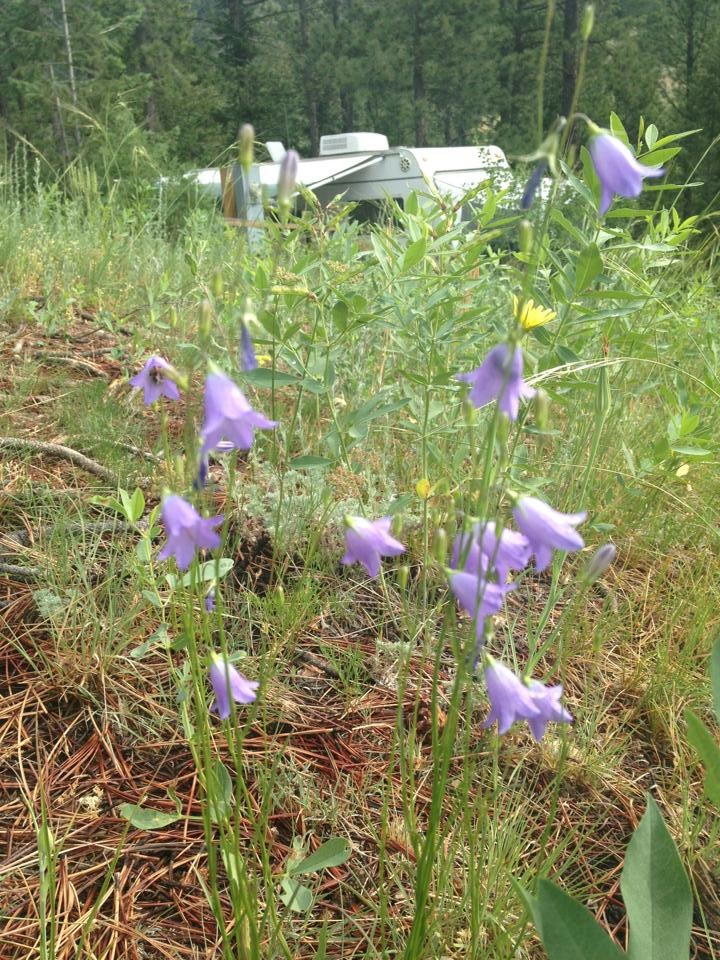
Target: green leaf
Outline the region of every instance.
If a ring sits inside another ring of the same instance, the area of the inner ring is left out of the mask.
[[[711,655],[710,668],[710,672],[714,710],[719,723],[720,721],[720,637],[715,641]]]
[[[688,960],[693,906],[691,889],[678,852],[654,799],[648,794],[646,811],[628,846],[621,878],[621,890],[629,920],[629,941],[628,960]]]
[[[118,809],[120,816],[129,821],[135,828],[147,830],[160,829],[173,823],[182,818],[182,813],[170,813],[150,808],[146,808],[125,802]]]
[[[233,784],[228,770],[219,758],[215,758],[208,771],[207,786],[210,814],[214,823],[219,823],[227,820],[232,812],[232,804]]]
[[[143,514],[145,507],[145,499],[142,491],[140,488],[136,488],[130,500],[131,518],[132,522],[137,522]]]
[[[580,293],[588,288],[603,269],[603,261],[596,243],[591,243],[581,252],[577,260],[575,270],[575,280],[574,289],[576,293]]]
[[[332,838],[320,846],[316,851],[304,859],[293,868],[293,873],[308,873],[340,865],[348,859],[352,851],[350,843],[345,838]]]
[[[655,124],[651,123],[647,128],[645,132],[645,141],[649,150],[652,150],[656,143],[658,138],[658,130]]]
[[[403,258],[401,270],[405,272],[417,264],[425,255],[427,247],[427,239],[424,237],[413,242],[406,250]]]
[[[705,776],[704,787],[706,796],[720,809],[720,747],[710,731],[691,709],[686,708],[684,715],[687,726],[687,738],[697,753],[705,769]]]
[[[538,882],[538,893],[535,899],[526,894],[526,903],[532,912],[534,921],[550,960],[619,960],[623,960],[624,955],[603,928],[583,906],[550,881],[543,879]]]
[[[629,146],[629,139],[624,126],[618,115],[613,111],[610,115],[610,127],[612,134],[622,140],[625,144]]]
[[[196,571],[191,568],[180,580],[173,574],[166,574],[165,579],[171,588],[176,587],[179,581],[185,588],[194,584],[208,583],[214,580],[219,580],[225,577],[232,569],[234,565],[234,560],[230,558],[220,558],[217,562],[213,560],[203,562]]]
[[[683,445],[669,444],[672,452],[688,457],[703,457],[711,455],[711,451],[704,448],[687,445]]]
[[[311,908],[313,901],[313,895],[311,890],[296,880],[291,877],[282,877],[281,886],[283,891],[280,895],[280,898],[286,907],[296,912],[306,912]]]
[[[648,166],[662,165],[675,156],[681,151],[681,147],[668,147],[670,148],[657,149],[641,156],[637,159],[641,163]]]
[[[294,458],[290,462],[290,467],[297,469],[304,469],[323,468],[332,465],[335,461],[332,459],[320,456],[306,455]]]

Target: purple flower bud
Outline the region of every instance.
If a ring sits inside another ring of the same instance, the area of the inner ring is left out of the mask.
[[[172,366],[160,356],[153,355],[149,358],[140,372],[130,379],[130,385],[135,388],[142,388],[144,393],[143,399],[144,405],[150,405],[160,397],[164,396],[171,400],[178,400],[180,396],[179,390],[176,383],[164,376],[164,372],[173,370]]]
[[[535,568],[538,572],[543,570],[549,565],[553,549],[572,551],[580,549],[584,546],[584,541],[574,527],[586,519],[586,513],[566,514],[560,513],[539,499],[532,497],[521,497],[512,513],[522,534],[526,537],[535,556]]]
[[[249,704],[256,700],[256,691],[260,684],[256,681],[247,680],[228,660],[215,652],[212,657],[212,663],[209,669],[209,675],[215,696],[215,700],[211,708],[217,712],[220,718],[224,720],[231,716],[231,700],[243,704]]]
[[[193,481],[193,489],[197,491],[202,490],[206,486],[209,469],[209,459],[207,455],[201,454],[199,461],[198,470],[197,474]]]
[[[173,555],[179,568],[183,571],[189,567],[195,555],[196,549],[215,549],[220,546],[220,538],[215,529],[223,520],[222,515],[206,519],[201,516],[192,505],[181,497],[173,494],[164,499],[161,512],[162,520],[168,539],[158,556],[161,561]]]
[[[485,675],[491,710],[483,726],[488,727],[497,721],[499,734],[505,734],[516,720],[527,720],[534,738],[539,741],[543,736],[548,722],[572,722],[572,716],[559,702],[562,695],[562,685],[548,687],[538,681],[532,680],[527,684],[505,665],[488,658]]]
[[[512,351],[508,344],[500,344],[490,351],[481,365],[471,372],[457,375],[457,379],[471,384],[470,399],[475,407],[481,407],[497,398],[499,409],[513,421],[517,419],[520,399],[528,399],[534,396],[535,390],[525,383],[522,377],[523,369],[523,358],[521,349],[518,345]]]
[[[205,608],[208,613],[212,612],[216,609],[215,590],[211,589],[208,593],[205,598],[204,604]]]
[[[547,161],[542,158],[536,165],[527,181],[520,205],[522,210],[528,210],[532,205],[536,193],[547,167]]]
[[[372,521],[356,516],[346,516],[345,520],[346,528],[346,551],[341,562],[346,565],[356,563],[362,563],[371,579],[377,577],[380,569],[380,557],[385,556],[396,556],[405,552],[406,547],[390,534],[391,518],[385,517]]]
[[[282,205],[289,203],[290,198],[295,190],[297,178],[299,159],[298,153],[295,150],[291,149],[286,152],[281,162],[277,186],[277,193],[278,203]]]
[[[662,167],[645,166],[638,161],[628,147],[619,139],[608,132],[598,132],[592,138],[590,144],[590,152],[593,164],[601,185],[601,194],[599,212],[602,216],[612,204],[615,193],[627,198],[635,198],[641,193],[644,177],[661,177],[665,172]]]
[[[240,355],[241,369],[246,372],[256,369],[258,365],[251,337],[247,326],[243,321],[241,324],[241,348]]]
[[[583,578],[588,585],[595,583],[608,569],[615,559],[617,551],[613,544],[608,543],[597,549],[584,571]]]
[[[202,453],[217,448],[222,441],[227,440],[222,449],[248,449],[252,446],[255,429],[272,429],[278,424],[269,420],[263,415],[253,410],[243,393],[229,377],[219,373],[210,373],[206,379],[204,400],[205,410],[205,419],[202,431]]]

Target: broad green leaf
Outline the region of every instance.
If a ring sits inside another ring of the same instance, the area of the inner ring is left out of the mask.
[[[423,237],[415,241],[407,248],[403,257],[402,266],[402,272],[407,271],[420,262],[425,255],[427,248],[427,238]]]
[[[136,488],[130,500],[131,518],[132,522],[137,522],[142,515],[145,507],[145,499],[142,491],[140,488]]]
[[[669,147],[662,149],[656,149],[638,158],[639,163],[650,166],[662,165],[675,156],[681,151],[681,147]]]
[[[603,261],[596,243],[591,243],[580,253],[575,266],[575,281],[574,288],[576,293],[580,293],[588,288],[603,269]]]
[[[654,799],[648,794],[646,811],[628,846],[621,878],[621,890],[629,920],[629,941],[628,960],[688,960],[693,906],[691,889],[677,850]]]
[[[304,859],[294,867],[293,873],[308,873],[340,865],[348,859],[352,850],[350,843],[345,838],[332,838],[320,846],[316,851]]]
[[[684,715],[687,726],[687,738],[697,753],[705,769],[704,789],[707,797],[720,809],[720,746],[706,726],[691,709],[686,708]]]
[[[525,899],[533,915],[534,921],[550,960],[623,960],[624,954],[613,942],[608,934],[587,909],[551,882],[543,879],[539,881],[537,897],[533,898],[527,895]]]
[[[703,457],[711,455],[711,451],[704,448],[687,445],[677,445],[671,442],[670,447],[673,452],[688,457]]]
[[[710,668],[710,672],[714,710],[719,723],[720,721],[720,637],[717,638],[714,644],[711,656]]]
[[[652,150],[656,143],[658,138],[658,130],[655,124],[651,123],[647,128],[645,132],[645,141],[649,150]]]
[[[629,139],[624,126],[618,115],[613,111],[610,115],[610,127],[612,134],[622,140],[625,144],[629,146]]]
[[[291,877],[282,877],[281,886],[283,891],[280,895],[280,898],[286,907],[296,912],[306,912],[311,908],[313,901],[313,895],[311,890],[296,880]]]
[[[149,830],[160,829],[173,823],[182,818],[182,813],[170,813],[124,802],[118,809],[120,816],[129,821],[135,828]]]

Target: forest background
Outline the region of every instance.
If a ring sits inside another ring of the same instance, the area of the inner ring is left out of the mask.
[[[368,129],[386,134],[393,145],[498,144],[511,156],[530,152],[538,140],[537,72],[548,7],[545,0],[192,0],[4,0],[0,7],[0,111],[6,156],[25,143],[40,157],[41,175],[55,175],[82,158],[109,183],[115,178],[156,176],[221,162],[228,157],[241,122],[252,122],[260,140],[277,139],[307,155],[316,155],[321,134]],[[720,186],[720,160],[716,149],[707,150],[720,129],[720,0],[599,0],[579,108],[605,125],[612,109],[621,117],[632,138],[642,116],[665,132],[696,129],[672,174],[675,183],[689,176],[704,184],[685,194],[695,211],[711,206]],[[544,127],[569,110],[578,70],[579,28],[583,0],[556,0],[544,87]]]

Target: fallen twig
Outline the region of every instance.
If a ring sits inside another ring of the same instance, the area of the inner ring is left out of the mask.
[[[71,448],[58,444],[24,438],[0,437],[0,451],[5,450],[13,452],[34,452],[67,460],[89,473],[98,476],[114,486],[118,486],[118,479],[112,471],[81,453]]]
[[[42,576],[41,568],[37,567],[30,567],[13,564],[0,563],[0,575],[9,577],[24,582],[34,582],[40,580]]]
[[[34,531],[19,528],[2,535],[4,543],[0,543],[0,556],[12,554],[19,548],[31,547],[40,540],[50,539],[57,530],[69,535],[80,534],[89,534],[122,533],[147,528],[147,519],[141,519],[135,525],[119,518],[109,520],[87,522],[57,523],[42,527]]]

